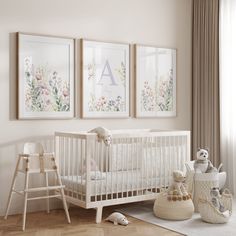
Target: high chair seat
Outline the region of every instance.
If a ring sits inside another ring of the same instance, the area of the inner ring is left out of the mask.
[[[54,153],[48,153],[44,152],[42,145],[39,143],[24,143],[24,149],[23,154],[19,154],[17,162],[9,196],[6,210],[5,219],[7,219],[13,193],[16,193],[24,197],[23,222],[22,226],[22,230],[25,230],[27,203],[28,201],[42,199],[46,199],[47,207],[47,211],[49,214],[49,198],[61,198],[62,200],[67,219],[68,223],[70,223],[70,218],[65,197],[64,190],[65,185],[62,185],[61,179],[59,173],[55,160]],[[44,174],[45,178],[45,187],[29,187],[29,178],[31,174]],[[22,173],[25,174],[25,182],[24,189],[19,191],[15,189],[16,178],[18,173]],[[48,182],[48,173],[55,173],[57,182],[56,185],[50,186]],[[35,192],[39,192],[41,191],[46,191],[46,195],[38,197],[28,197],[28,194]],[[50,194],[49,195],[50,191],[54,191],[54,194]]]

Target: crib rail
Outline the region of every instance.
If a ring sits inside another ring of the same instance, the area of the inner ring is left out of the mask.
[[[146,130],[143,132],[127,132],[129,133],[115,132],[112,135],[112,143],[109,147],[105,146],[103,142],[98,142],[96,134],[86,133],[71,133],[55,132],[55,148],[56,156],[63,184],[66,186],[65,192],[68,200],[81,206],[88,208],[94,206],[100,202],[107,205],[114,204],[131,201],[142,200],[154,198],[161,188],[165,188],[169,186],[172,177],[172,173],[174,169],[184,170],[184,163],[190,160],[190,133],[187,131],[154,131]]]

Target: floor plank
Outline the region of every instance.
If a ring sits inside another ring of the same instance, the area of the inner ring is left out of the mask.
[[[130,217],[127,218],[132,222],[127,226],[115,226],[111,223],[104,220],[105,218],[117,208],[117,206],[110,207],[105,207],[103,213],[103,220],[101,224],[95,224],[95,210],[91,209],[84,209],[77,207],[73,207],[69,208],[72,224],[67,224],[64,212],[63,210],[53,210],[48,214],[44,212],[27,213],[26,228],[25,232],[21,232],[22,215],[17,215],[9,216],[7,220],[4,220],[2,216],[0,219],[0,235],[19,235],[42,236],[78,235],[81,236],[128,236],[147,236],[151,235],[160,236],[179,236],[180,234],[162,228]]]

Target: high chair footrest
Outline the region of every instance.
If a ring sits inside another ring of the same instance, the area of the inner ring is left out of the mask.
[[[63,185],[59,186],[51,186],[45,187],[31,188],[23,190],[26,192],[33,192],[42,191],[53,190],[65,188],[65,186]]]
[[[54,195],[44,196],[36,197],[28,198],[27,201],[34,200],[44,199],[55,198],[61,197],[61,195],[57,194],[58,195]]]

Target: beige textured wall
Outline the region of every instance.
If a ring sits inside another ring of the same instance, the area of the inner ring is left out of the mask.
[[[0,214],[3,214],[16,160],[16,153],[20,150],[22,142],[31,138],[37,139],[46,135],[52,135],[57,130],[83,130],[103,125],[109,128],[149,128],[172,129],[183,129],[190,130],[191,126],[191,6],[191,0],[85,0],[0,0],[0,124]],[[173,118],[143,119],[130,118],[126,119],[82,120],[77,118],[72,120],[57,120],[19,121],[15,119],[16,99],[15,37],[14,32],[19,31],[71,37],[123,42],[177,48],[177,117]],[[20,197],[14,197],[11,213],[21,212],[22,202]],[[31,211],[42,207],[41,202],[29,205]]]

